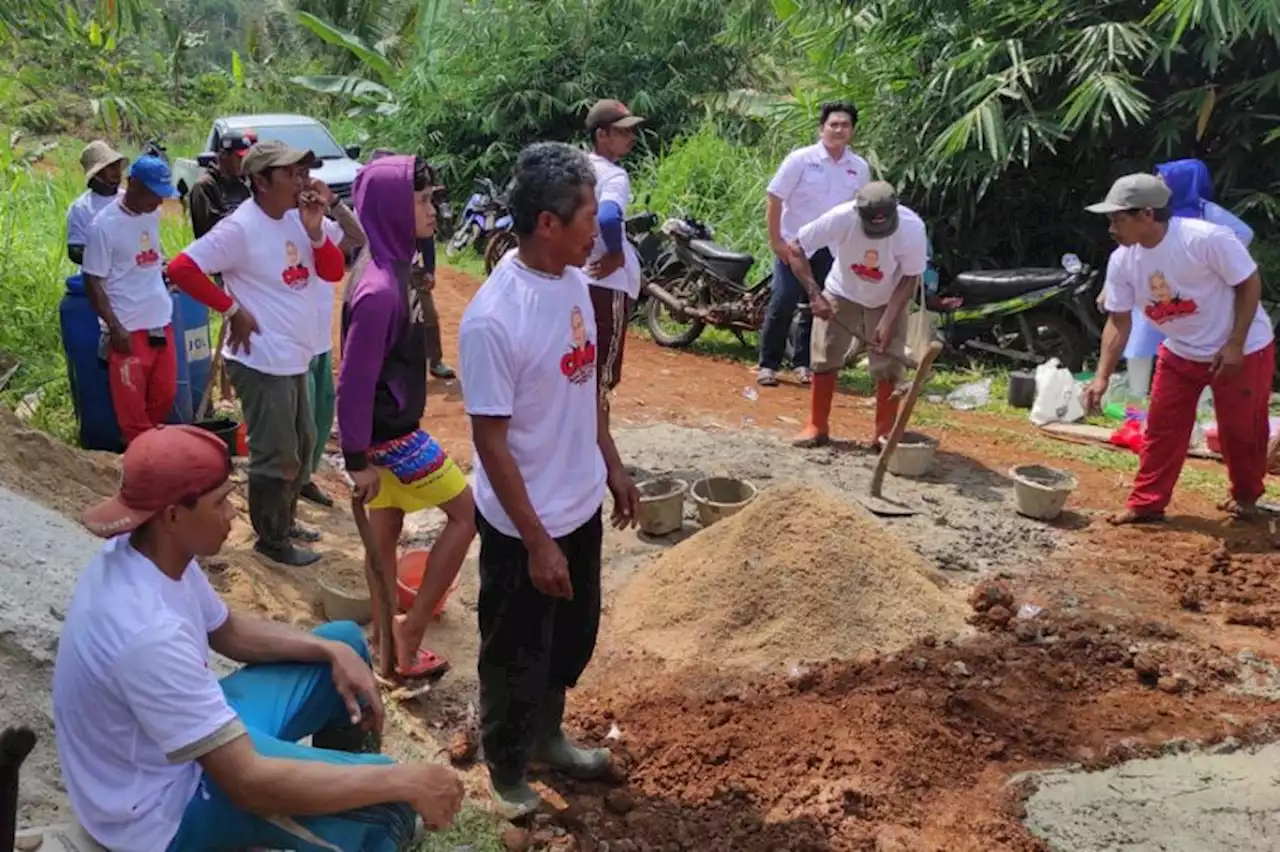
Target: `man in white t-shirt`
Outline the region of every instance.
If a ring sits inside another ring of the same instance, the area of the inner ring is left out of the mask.
[[[308,372],[307,389],[316,438],[310,458],[306,460],[305,479],[300,491],[300,497],[328,509],[334,505],[333,500],[319,488],[312,478],[322,462],[327,441],[333,429],[335,414],[335,393],[332,356],[334,323],[335,287],[314,275],[308,289],[316,303],[316,321],[313,355]],[[304,178],[325,204],[328,212],[324,221],[325,233],[340,249],[348,258],[365,245],[366,237],[354,211],[322,181],[312,180],[308,173]]]
[[[594,172],[585,153],[559,143],[538,143],[523,150],[517,163],[509,199],[519,246],[497,265],[466,310],[460,328],[462,386],[475,444],[474,486],[481,543],[479,603],[482,739],[497,808],[507,819],[528,815],[540,806],[540,796],[527,784],[526,771],[531,758],[581,777],[596,777],[609,770],[609,752],[574,747],[561,732],[566,690],[576,685],[594,650],[601,610],[602,505],[607,485],[614,498],[613,523],[620,528],[635,524],[639,498],[610,435],[596,382],[596,329],[587,279],[580,269],[587,261],[597,230]]]
[[[220,273],[229,295],[253,314],[256,332],[247,338],[230,337],[223,351],[231,381],[242,404],[250,449],[249,480],[249,515],[258,538],[254,550],[271,561],[298,567],[316,563],[320,555],[293,542],[318,540],[320,533],[297,524],[296,507],[317,436],[307,394],[307,381],[316,341],[315,277],[327,282],[339,282],[345,273],[342,252],[323,228],[326,203],[304,180],[307,169],[317,160],[312,152],[295,149],[277,140],[256,143],[245,157],[242,169],[252,185],[254,195],[171,262],[170,277],[181,285],[214,287],[207,275]]]
[[[127,190],[95,217],[87,229],[82,268],[86,293],[102,324],[112,402],[125,446],[153,426],[164,422],[172,412],[177,390],[177,361],[172,321],[173,304],[164,279],[164,265],[159,232],[159,208],[165,198],[176,197],[167,165],[159,157],[143,156],[131,165]]]
[[[795,312],[806,292],[789,265],[789,246],[802,228],[836,206],[851,201],[858,189],[870,181],[870,166],[848,147],[857,123],[857,108],[850,103],[833,102],[823,104],[820,112],[819,143],[799,148],[789,153],[768,185],[766,200],[766,221],[771,248],[775,256],[771,298],[760,336],[760,350],[757,383],[763,386],[775,386]],[[801,318],[794,345],[794,365],[796,378],[804,385],[812,378],[810,359],[812,316],[806,312]],[[808,259],[817,280],[825,280],[833,261],[828,250],[818,249]]]
[[[839,371],[855,341],[870,348],[869,371],[876,380],[874,444],[882,443],[894,426],[899,404],[895,386],[903,377],[907,327],[907,306],[927,266],[928,249],[925,224],[915,212],[898,202],[894,186],[878,180],[860,188],[852,202],[840,205],[801,228],[790,249],[792,269],[807,292],[814,317],[811,356],[814,371],[809,424],[795,440],[796,446],[813,447],[828,443],[830,413]],[[821,289],[807,259],[822,248],[832,252],[835,260]]]
[[[196,559],[216,556],[227,538],[234,515],[230,461],[223,441],[192,426],[163,426],[140,435],[123,455],[120,493],[84,514],[86,527],[108,540],[78,579],[60,639],[53,679],[53,709],[62,774],[76,819],[99,844],[119,852],[203,852],[230,848],[401,850],[413,839],[415,810],[433,830],[451,824],[463,797],[461,782],[450,769],[421,763],[397,765],[383,755],[353,753],[381,731],[383,708],[361,629],[352,622],[330,622],[312,633],[231,612],[209,584]],[[211,651],[249,665],[219,682],[210,666]],[[297,743],[311,735],[313,747]]]
[[[586,128],[591,138],[593,151],[589,156],[596,178],[595,192],[599,230],[587,267],[596,322],[597,378],[601,391],[607,398],[620,381],[627,325],[641,286],[640,262],[625,233],[625,213],[631,202],[630,178],[619,162],[634,148],[638,126],[645,120],[631,113],[626,105],[616,100],[600,100],[587,113]]]
[[[1156,175],[1134,174],[1116,180],[1104,201],[1087,209],[1110,217],[1110,233],[1119,245],[1109,259],[1105,289],[1108,316],[1097,374],[1082,396],[1087,409],[1097,409],[1130,335],[1135,306],[1165,335],[1154,376],[1138,473],[1124,511],[1110,519],[1115,524],[1162,521],[1184,462],[1194,426],[1198,401],[1205,388],[1211,387],[1222,450],[1231,485],[1230,499],[1219,507],[1237,516],[1252,516],[1264,491],[1269,433],[1269,405],[1274,364],[1274,344],[1271,326],[1260,304],[1262,285],[1256,262],[1230,229],[1206,221],[1172,216],[1169,187]]]
[[[66,215],[67,232],[67,254],[72,263],[78,266],[82,265],[83,254],[87,242],[89,225],[98,213],[117,200],[128,161],[126,157],[113,149],[103,140],[94,140],[81,151],[80,161],[88,187],[69,207]]]

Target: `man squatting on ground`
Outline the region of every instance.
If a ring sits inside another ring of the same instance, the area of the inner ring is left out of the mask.
[[[77,820],[98,843],[115,852],[205,852],[262,847],[310,852],[402,852],[413,838],[415,810],[430,829],[452,824],[464,794],[459,778],[446,767],[420,763],[397,765],[380,754],[353,753],[382,726],[383,708],[360,627],[350,622],[329,622],[311,633],[230,612],[207,581],[195,558],[215,556],[226,541],[235,513],[227,448],[215,435],[191,426],[164,426],[144,432],[125,450],[120,493],[84,514],[86,527],[109,541],[95,554],[77,582],[59,644],[53,680],[53,707],[62,776]],[[210,666],[210,650],[248,665],[219,682]],[[310,735],[315,746],[297,744]]]
[[[905,370],[898,358],[905,356],[908,304],[927,266],[927,243],[925,223],[914,211],[899,203],[893,186],[878,180],[860,188],[853,201],[838,206],[801,228],[790,248],[790,266],[808,294],[815,321],[812,339],[813,376],[809,425],[794,439],[797,446],[818,446],[829,442],[830,414],[838,374],[855,339],[870,346],[869,371],[876,382],[874,443],[885,441],[897,417],[899,400],[895,392]],[[833,251],[835,260],[821,290],[807,258],[823,247]]]
[[[1086,209],[1109,217],[1111,234],[1119,245],[1109,259],[1105,287],[1107,319],[1097,373],[1082,395],[1087,409],[1096,411],[1129,337],[1135,305],[1166,337],[1158,353],[1139,468],[1125,511],[1110,519],[1117,524],[1162,521],[1185,459],[1200,396],[1206,387],[1211,388],[1223,455],[1230,479],[1230,498],[1219,507],[1238,516],[1252,516],[1264,491],[1269,433],[1269,406],[1274,360],[1273,332],[1260,303],[1262,285],[1256,262],[1231,229],[1204,220],[1171,216],[1169,187],[1156,175],[1134,174],[1116,180],[1105,200]]]
[[[444,380],[456,379],[456,371],[443,360],[443,346],[438,312],[435,307],[432,293],[436,282],[436,246],[434,236],[418,240],[418,250],[413,261],[413,273],[415,285],[422,291],[421,306],[423,314],[428,351],[429,372],[432,377]],[[396,154],[391,149],[375,149],[371,155],[371,161]],[[437,184],[434,190],[437,197],[442,194],[444,186]],[[433,170],[430,179],[435,184],[436,178]],[[435,201],[433,197],[433,213],[437,212],[434,207]]]
[[[293,539],[315,541],[320,534],[296,524],[296,505],[316,438],[307,392],[307,379],[314,348],[315,301],[308,291],[313,273],[328,282],[341,281],[344,271],[342,252],[324,230],[325,201],[303,182],[305,171],[315,160],[314,154],[273,140],[256,143],[243,160],[243,171],[251,182],[254,196],[210,232],[193,243],[170,264],[170,278],[188,289],[205,286],[219,294],[234,317],[249,310],[252,336],[233,326],[222,355],[243,410],[250,444],[249,507],[251,521],[258,539],[253,548],[260,554],[284,565],[302,566],[313,564],[320,558],[314,551],[296,546]],[[229,294],[218,290],[207,274],[221,274]]]
[[[789,247],[801,228],[835,207],[850,201],[857,190],[870,180],[870,166],[848,147],[857,123],[857,110],[852,104],[835,102],[823,104],[820,111],[819,142],[793,150],[784,160],[768,186],[766,198],[766,222],[772,251],[776,256],[771,297],[760,337],[760,350],[757,384],[775,387],[795,312],[805,291],[789,265]],[[812,377],[810,360],[812,316],[805,312],[801,318],[794,345],[794,364],[796,379],[806,385]],[[807,258],[816,279],[824,282],[831,268],[832,258],[828,249],[820,248]]]
[[[596,179],[595,193],[599,231],[586,270],[589,277],[591,298],[596,321],[597,380],[607,408],[608,398],[620,381],[627,328],[632,310],[640,292],[641,274],[639,259],[625,235],[625,212],[631,202],[630,178],[619,162],[635,147],[636,129],[645,120],[631,113],[625,105],[615,100],[601,100],[592,107],[586,118],[586,128],[591,138],[593,150],[589,157]]]
[[[316,319],[313,355],[307,375],[307,391],[316,438],[310,457],[305,459],[304,482],[299,493],[301,498],[326,508],[334,506],[333,500],[318,487],[313,478],[323,460],[326,443],[334,427],[336,401],[332,357],[334,322],[335,288],[314,274],[308,290],[315,302]],[[350,257],[366,245],[366,235],[354,211],[321,180],[312,180],[308,171],[304,176],[304,182],[326,205],[327,213],[324,223],[326,235],[337,244],[345,257]]]
[[[87,144],[80,154],[80,161],[88,187],[68,208],[66,219],[67,229],[67,256],[74,265],[81,266],[85,247],[87,243],[89,225],[98,214],[117,199],[128,162],[127,158],[114,150],[104,141],[96,140]]]
[[[421,290],[414,282],[411,266],[418,240],[432,236],[435,226],[431,171],[425,162],[412,156],[385,156],[370,163],[356,176],[355,204],[368,236],[368,248],[354,265],[342,309],[342,356],[338,400],[339,433],[347,471],[354,484],[354,496],[368,507],[370,525],[378,545],[377,560],[390,588],[395,588],[398,543],[405,514],[438,506],[447,516],[447,523],[431,549],[431,567],[407,615],[395,617],[392,625],[374,623],[375,632],[391,628],[395,648],[397,673],[409,679],[443,671],[446,661],[419,648],[436,604],[458,574],[476,530],[475,505],[465,476],[434,439],[419,426],[426,404],[428,359]]]
[[[500,261],[467,308],[460,327],[461,380],[475,447],[475,497],[480,538],[479,651],[482,740],[497,809],[508,819],[530,814],[541,802],[524,775],[531,758],[578,776],[597,776],[609,770],[608,750],[582,749],[571,744],[561,731],[566,689],[574,687],[594,652],[601,610],[602,506],[606,484],[614,499],[613,522],[619,528],[635,524],[639,496],[613,442],[596,382],[595,323],[585,266],[597,233],[594,173],[586,154],[558,142],[528,146],[519,156],[509,197],[519,247]]]

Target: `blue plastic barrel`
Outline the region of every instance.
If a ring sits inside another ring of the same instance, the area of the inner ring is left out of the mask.
[[[180,414],[183,422],[190,423],[201,402],[212,373],[212,352],[208,308],[182,291],[174,291],[174,332],[177,348],[179,384],[174,413]]]
[[[66,279],[66,292],[59,305],[60,322],[64,351],[81,446],[87,449],[119,452],[124,449],[111,397],[107,366],[98,356],[100,331],[97,317],[84,290],[82,275],[78,274]]]

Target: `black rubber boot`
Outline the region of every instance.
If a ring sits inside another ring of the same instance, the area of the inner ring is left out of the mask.
[[[297,567],[312,565],[320,559],[319,555],[308,549],[297,547],[290,542],[290,532],[293,506],[296,501],[296,487],[293,482],[265,477],[249,477],[250,515],[258,540],[253,547],[255,551],[270,560],[281,564]]]
[[[601,777],[608,772],[611,760],[611,753],[607,748],[587,749],[575,745],[566,738],[562,730],[562,725],[565,706],[565,689],[552,686],[548,690],[542,709],[533,759],[576,778],[587,780]]]
[[[331,509],[334,505],[334,500],[325,494],[314,482],[310,481],[303,485],[300,494],[301,498],[320,506]]]
[[[297,506],[302,493],[306,489],[306,484],[293,493],[289,506],[289,520],[288,535],[290,539],[307,543],[318,542],[321,538],[321,533],[317,530],[301,524],[297,519]]]

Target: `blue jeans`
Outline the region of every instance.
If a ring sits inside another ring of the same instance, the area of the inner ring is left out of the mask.
[[[205,775],[186,811],[178,833],[167,852],[209,852],[260,847],[308,852],[400,852],[412,838],[416,823],[414,811],[405,803],[384,804],[333,815],[266,819],[238,808],[213,781]],[[251,664],[221,680],[227,700],[243,722],[258,753],[267,757],[350,765],[390,764],[392,759],[380,754],[355,754],[299,745],[296,741],[331,726],[340,727],[350,723],[344,701],[334,687],[329,667],[322,664]],[[352,622],[333,622],[317,628],[315,635],[351,646],[367,663],[371,655],[360,628]]]
[[[760,335],[759,368],[780,370],[784,358],[787,339],[797,307],[802,302],[808,302],[805,290],[788,265],[779,260],[775,260],[771,298]],[[812,324],[812,314],[806,311],[801,318],[794,340],[793,367],[808,368],[810,363],[810,347]],[[829,250],[821,249],[809,259],[815,281],[821,287],[830,271],[833,261]]]

